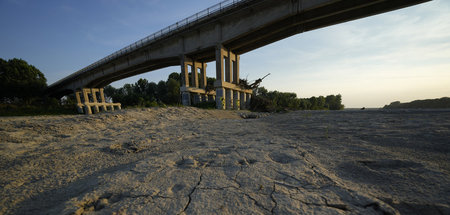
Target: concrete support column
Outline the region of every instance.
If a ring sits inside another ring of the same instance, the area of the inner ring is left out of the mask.
[[[224,57],[226,56],[226,52],[221,44],[219,44],[216,48],[216,81],[214,85],[215,85],[216,95],[215,102],[216,100],[216,108],[219,109],[225,109],[225,90],[222,86],[222,82],[225,80],[224,77]]]
[[[103,110],[103,111],[107,111],[106,102],[104,94],[104,89],[102,88],[99,89],[100,93],[100,97],[102,106],[101,106]]]
[[[194,67],[194,69],[196,73],[195,73],[197,76],[196,75],[196,80],[193,81],[195,87],[205,89],[206,87],[206,63],[193,61]],[[200,70],[200,78],[198,77],[199,73],[198,75],[198,70]]]
[[[190,86],[189,79],[189,66],[193,66],[193,62],[192,59],[189,58],[184,55],[182,55],[181,58],[181,77],[182,83],[180,88],[181,94],[182,105],[186,106],[190,106],[191,104],[191,97],[189,92],[185,90]]]
[[[240,109],[242,110],[247,109],[246,106],[246,94],[245,92],[241,92],[240,95]]]
[[[225,89],[223,88],[216,88],[216,108],[219,109],[225,109]]]
[[[191,79],[192,87],[198,88],[199,86],[198,73],[196,65],[198,63],[193,62],[192,70],[191,75]]]
[[[190,93],[186,91],[184,92],[182,92],[182,105],[186,106],[190,106],[191,104],[191,102]]]
[[[226,109],[230,110],[233,109],[233,90],[230,89],[226,89]]]
[[[181,74],[182,86],[189,87],[189,76],[188,72],[189,72],[188,66],[192,66],[192,59],[189,58],[183,55],[182,57],[181,55]]]
[[[76,91],[75,93],[75,97],[77,101],[77,105],[76,103],[78,113],[84,113],[83,108],[83,106],[81,100],[81,93],[80,91]]]
[[[119,103],[106,103],[106,101],[104,95],[104,89],[102,88],[85,88],[80,91],[75,91],[75,95],[77,102],[77,109],[79,113],[84,113],[86,114],[99,113],[101,109],[103,111],[107,111],[109,107],[112,110],[116,109],[115,108],[115,107],[120,110],[121,108],[121,104]]]
[[[99,89],[93,88],[91,89],[91,93],[93,100],[95,113],[99,113],[100,112],[98,104],[97,95],[97,94],[99,91]]]
[[[216,80],[221,82],[224,81],[224,66],[223,64],[225,52],[223,47],[222,45],[218,45],[216,48]]]
[[[227,55],[229,56],[225,58],[225,82],[231,83],[232,81],[232,65],[231,67],[232,62],[230,56],[230,54]]]
[[[240,75],[239,66],[240,68],[240,57],[239,55],[235,55],[234,57],[233,66],[233,83],[237,85],[239,85]]]
[[[235,90],[233,96],[234,99],[233,104],[233,109],[238,110],[240,110],[240,95],[241,93],[239,91]]]
[[[246,109],[249,109],[250,108],[250,104],[251,98],[252,95],[248,93],[246,93]]]
[[[200,94],[196,93],[193,93],[193,104],[197,104],[201,102],[201,98]]]
[[[207,79],[206,72],[207,64],[205,63],[201,63],[202,67],[201,72],[201,77],[200,88],[205,89],[206,89],[207,83]]]
[[[89,93],[91,93],[91,90],[89,89],[85,89],[81,90],[83,91],[84,106],[84,113],[87,114],[92,114],[92,112],[91,108],[89,104],[90,104]]]

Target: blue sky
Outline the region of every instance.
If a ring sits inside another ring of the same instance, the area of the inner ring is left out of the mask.
[[[450,96],[450,0],[435,0],[424,4],[297,35],[261,48],[241,56],[241,76],[252,81],[271,72],[269,77],[261,84],[270,90],[294,92],[300,97],[307,97],[341,93],[346,107],[380,107],[393,101],[405,101]],[[22,58],[42,71],[50,84],[150,34],[219,2],[221,0],[193,0],[188,2],[179,0],[166,1],[157,0],[0,0],[0,22],[2,29],[0,36],[0,59]],[[169,73],[181,71],[179,67],[171,67],[112,83],[116,88],[126,83],[133,83],[142,77],[155,82],[166,78]],[[208,76],[215,76],[214,63],[209,63]]]

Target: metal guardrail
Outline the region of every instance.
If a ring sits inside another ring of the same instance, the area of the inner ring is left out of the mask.
[[[89,70],[107,62],[129,53],[146,45],[157,40],[187,28],[192,24],[198,23],[200,21],[213,15],[215,15],[226,10],[233,8],[239,4],[249,0],[226,0],[219,3],[195,14],[152,34],[123,48],[93,63],[86,67],[63,79],[51,85],[55,85],[74,75],[78,75]]]

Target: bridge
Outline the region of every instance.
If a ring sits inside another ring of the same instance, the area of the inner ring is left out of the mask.
[[[218,109],[235,109],[246,108],[250,99],[252,90],[244,89],[239,85],[239,69],[240,55],[285,38],[301,33],[402,8],[426,2],[431,0],[227,0],[202,11],[163,29],[120,50],[60,80],[49,86],[49,94],[56,97],[76,93],[79,104],[81,102],[80,93],[85,103],[89,103],[91,97],[96,97],[101,88],[115,81],[140,74],[171,66],[181,66],[182,87],[181,88],[183,106],[203,101],[215,101]],[[215,90],[210,91],[206,90],[206,63],[216,61],[216,81],[214,85]],[[90,97],[86,90],[92,88]]]

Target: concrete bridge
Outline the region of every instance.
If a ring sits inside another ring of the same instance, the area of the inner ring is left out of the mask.
[[[234,109],[245,108],[250,98],[251,90],[242,89],[239,85],[239,67],[240,55],[293,35],[320,28],[402,8],[425,2],[431,0],[227,0],[176,23],[126,47],[49,86],[50,94],[57,97],[78,92],[83,92],[83,88],[101,88],[115,81],[161,68],[180,65],[181,69],[182,85],[181,89],[183,105],[189,105],[193,102],[205,101],[214,99],[218,109]],[[214,85],[215,91],[206,92],[206,63],[216,61],[216,81]],[[188,73],[193,71],[192,76],[190,81]],[[89,98],[82,99],[89,102]],[[201,73],[199,78],[197,72]]]

